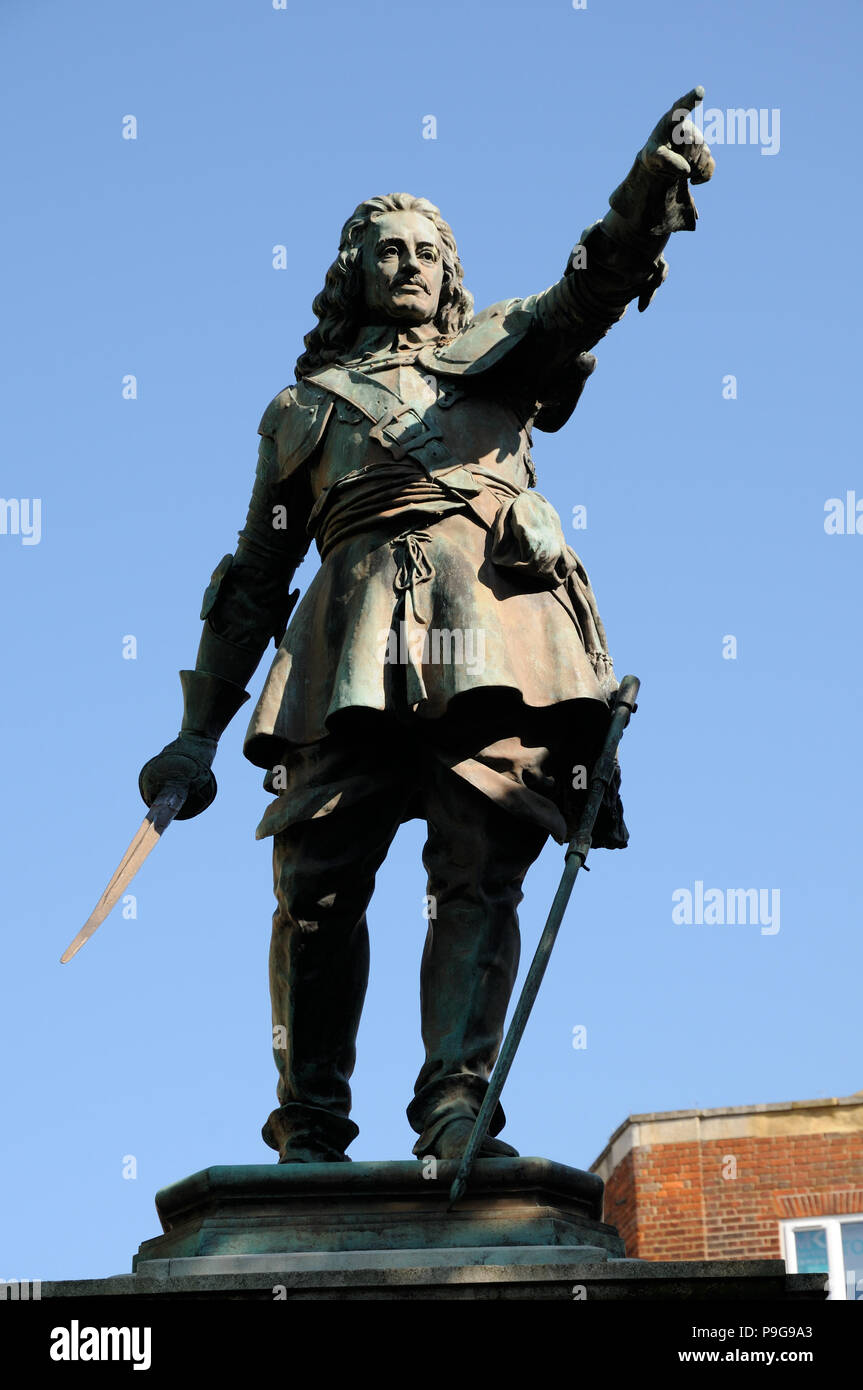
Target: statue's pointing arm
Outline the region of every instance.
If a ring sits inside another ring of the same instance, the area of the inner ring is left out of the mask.
[[[549,289],[520,303],[520,310],[530,312],[531,327],[518,354],[520,369],[533,361],[541,376],[535,381],[538,400],[549,400],[548,388],[557,373],[581,354],[589,351],[623,315],[628,304],[637,297],[639,310],[645,310],[669,271],[662,253],[673,231],[694,230],[698,215],[687,184],[709,181],[714,169],[714,158],[689,114],[704,95],[700,86],[683,97],[661,118],[635,160],[629,174],[610,196],[610,212],[586,231],[569,259],[563,278]],[[592,370],[592,358],[585,369]]]
[[[217,791],[211,768],[221,734],[248,697],[245,688],[272,638],[278,646],[298,595],[290,592],[290,583],[311,542],[306,529],[311,503],[306,470],[298,469],[286,479],[281,478],[275,437],[263,432],[248,515],[235,554],[225,556],[215,570],[204,596],[201,614],[204,624],[194,671],[180,672],[185,709],[179,736],[143,767],[139,781],[142,797],[149,806],[167,783],[178,782],[190,788],[180,818],[188,818],[207,808]],[[262,422],[262,432],[266,429],[269,411]]]

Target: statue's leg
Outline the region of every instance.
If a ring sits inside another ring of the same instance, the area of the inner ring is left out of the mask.
[[[273,1026],[273,1050],[279,1073],[277,1094],[280,1103],[263,1128],[264,1141],[280,1152],[280,1161],[345,1161],[345,1150],[359,1130],[350,1118],[351,1096],[349,1081],[355,1062],[355,1044],[368,978],[369,945],[365,912],[373,891],[375,875],[399,826],[408,792],[410,763],[387,756],[386,746],[339,744],[327,739],[325,778],[340,789],[335,806],[325,814],[291,824],[274,837],[274,883],[277,901],[270,948],[270,984]]]
[[[429,834],[422,858],[427,869],[430,918],[421,971],[422,1032],[426,1055],[408,1111],[409,1121],[420,1137],[412,1152],[450,1158],[461,1152],[482,1100],[502,1041],[505,1017],[519,962],[518,908],[525,874],[542,849],[548,831],[506,811],[456,775],[443,769],[433,774],[425,796]],[[516,1152],[491,1138],[482,1150],[482,1154]],[[491,1137],[501,1130],[506,1119],[499,1105],[489,1130]]]

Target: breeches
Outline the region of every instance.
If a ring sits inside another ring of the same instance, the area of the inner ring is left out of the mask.
[[[377,872],[401,822],[419,813],[428,823],[423,859],[428,876],[428,927],[420,978],[422,1033],[426,1053],[407,1115],[418,1133],[443,1110],[475,1115],[499,1049],[519,957],[518,908],[524,876],[548,837],[545,828],[504,810],[436,758],[423,734],[379,718],[363,737],[333,737],[291,754],[290,785],[298,804],[319,805],[317,813],[289,825],[274,836],[274,882],[277,901],[270,953],[270,982],[282,1131],[290,1116],[349,1116],[356,1038],[368,978],[369,946],[366,914]],[[313,790],[318,784],[332,794],[322,807]],[[490,1130],[495,1134],[504,1124],[500,1110]]]

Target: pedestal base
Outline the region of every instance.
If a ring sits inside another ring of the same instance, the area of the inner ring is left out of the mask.
[[[297,1164],[209,1168],[158,1192],[155,1203],[165,1234],[143,1243],[133,1267],[149,1261],[211,1256],[290,1255],[334,1256],[326,1267],[339,1268],[341,1256],[353,1252],[394,1253],[429,1250],[467,1251],[477,1247],[589,1247],[602,1255],[624,1256],[624,1247],[615,1229],[601,1222],[603,1184],[598,1176],[538,1158],[478,1160],[473,1171],[468,1192],[452,1211],[448,1210],[449,1190],[459,1165],[453,1160]]]
[[[634,1301],[734,1302],[823,1300],[826,1295],[824,1275],[787,1275],[782,1260],[679,1262],[646,1262],[609,1258],[599,1263],[579,1261],[579,1251],[553,1248],[534,1248],[531,1260],[506,1262],[503,1249],[476,1251],[477,1258],[489,1263],[467,1263],[467,1252],[451,1265],[433,1264],[436,1252],[421,1252],[417,1258],[426,1262],[391,1269],[371,1260],[334,1270],[298,1269],[273,1257],[267,1270],[193,1273],[194,1260],[141,1263],[137,1274],[102,1279],[42,1283],[42,1298],[69,1304],[70,1315],[77,1315],[81,1300],[102,1305],[110,1319],[121,1317],[116,1305],[124,1300],[166,1301],[245,1300],[266,1301],[295,1300],[496,1300],[589,1302]]]
[[[595,1175],[538,1158],[479,1160],[464,1198],[449,1212],[449,1189],[458,1167],[455,1161],[228,1166],[207,1169],[158,1192],[156,1202],[164,1234],[143,1243],[133,1262],[133,1274],[104,1279],[42,1284],[42,1298],[113,1300],[125,1297],[162,1300],[459,1299],[597,1300],[648,1299],[823,1299],[825,1275],[787,1275],[781,1259],[659,1263],[626,1259],[617,1230],[601,1221],[602,1181]]]

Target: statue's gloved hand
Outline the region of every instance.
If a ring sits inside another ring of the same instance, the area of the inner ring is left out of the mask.
[[[183,732],[157,755],[145,764],[139,775],[139,788],[144,801],[149,807],[167,785],[177,785],[187,788],[187,798],[176,818],[180,820],[191,818],[206,809],[216,797],[217,784],[211,768],[217,747],[217,740],[195,733]]]
[[[633,265],[640,267],[645,278],[637,286],[640,310],[645,309],[668,271],[662,253],[673,232],[695,229],[698,213],[690,193],[690,184],[707,182],[715,168],[713,157],[699,130],[689,118],[689,114],[703,97],[703,87],[696,87],[679,100],[660,120],[636,158],[625,180],[614,190],[609,199],[610,210],[598,225],[603,233],[618,249],[608,265],[612,268],[619,262],[619,273],[626,279]]]
[[[707,182],[714,172],[715,162],[701,132],[687,116],[704,97],[704,87],[697,86],[680,99],[658,122],[639,155],[640,161],[650,172],[667,176],[670,181],[678,179],[682,175],[695,184]]]

